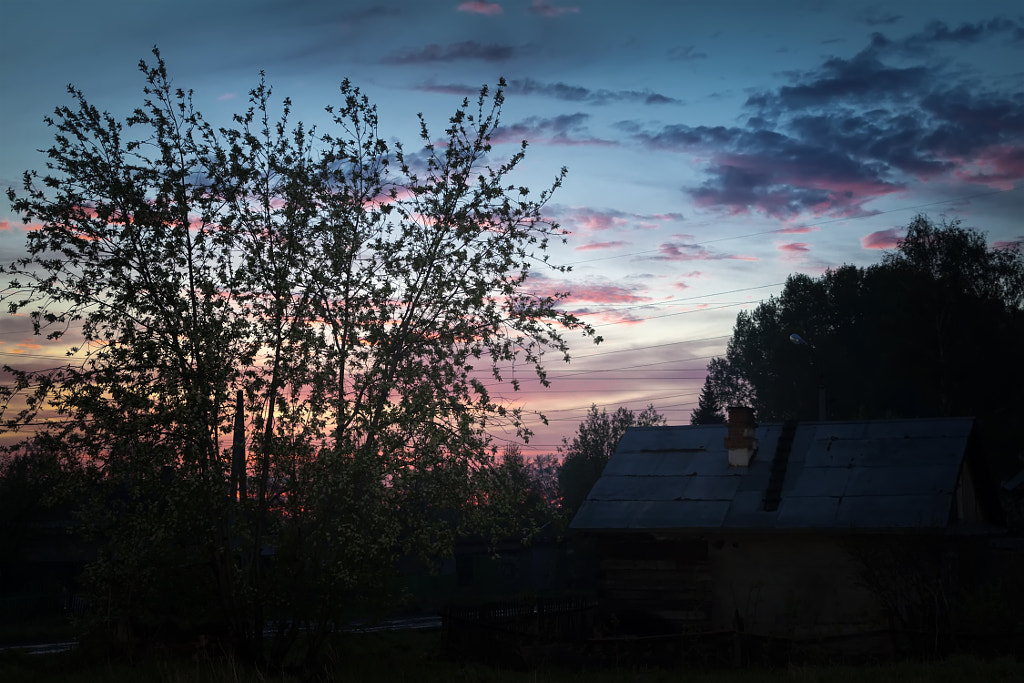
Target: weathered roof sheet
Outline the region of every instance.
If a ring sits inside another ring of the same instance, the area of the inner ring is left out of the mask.
[[[972,418],[933,419],[806,423],[797,426],[776,511],[765,509],[764,501],[782,424],[765,424],[755,429],[759,447],[748,468],[730,468],[724,442],[725,425],[630,428],[571,525],[576,530],[825,529],[856,530],[885,529],[937,529],[946,528],[973,424]]]

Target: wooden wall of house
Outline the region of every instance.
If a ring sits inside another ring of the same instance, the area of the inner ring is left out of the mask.
[[[861,585],[856,561],[841,542],[827,535],[739,534],[703,537],[681,537],[657,540],[650,536],[625,535],[602,538],[599,544],[599,600],[603,610],[612,615],[623,631],[634,633],[696,632],[726,632],[740,628],[750,634],[802,639],[824,638],[885,629],[886,621],[873,595]]]
[[[741,631],[746,637],[729,642],[748,643],[800,656],[879,657],[897,653],[933,656],[955,645],[966,647],[981,641],[994,652],[1019,652],[1020,632],[1012,615],[1019,615],[1018,565],[1005,561],[1020,550],[1002,538],[1003,555],[994,552],[991,539],[981,536],[951,536],[908,533],[847,534],[828,529],[820,532],[739,532],[655,538],[652,534],[636,532],[595,536],[599,573],[599,635],[707,634],[706,644]]]
[[[708,564],[713,578],[711,625],[713,630],[729,630],[739,625],[747,633],[798,639],[826,638],[876,631],[887,627],[887,622],[873,594],[863,586],[857,559],[851,555],[847,546],[833,534],[773,534],[769,535],[737,534],[709,538]]]
[[[703,539],[672,540],[667,541],[646,537],[605,537],[598,545],[599,568],[598,585],[599,602],[603,610],[612,617],[616,629],[633,634],[649,634],[685,631],[704,632],[710,628],[712,600],[712,583],[706,543]]]

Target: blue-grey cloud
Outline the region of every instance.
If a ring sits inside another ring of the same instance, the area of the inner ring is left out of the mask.
[[[846,215],[864,214],[867,201],[902,189],[915,179],[948,178],[1006,188],[1024,179],[1024,92],[1001,90],[952,71],[947,64],[936,61],[894,65],[891,58],[908,54],[906,46],[929,41],[976,41],[1006,34],[1017,26],[1009,20],[998,19],[950,28],[935,23],[897,44],[878,33],[862,51],[850,58],[830,57],[815,69],[791,74],[789,84],[749,95],[746,105],[748,119],[739,126],[690,126],[677,123],[650,128],[634,121],[620,122],[618,128],[649,148],[695,154],[708,159],[704,182],[684,188],[700,205],[735,212],[757,211],[783,218],[806,212]]]
[[[894,14],[879,6],[872,6],[864,9],[858,17],[858,20],[870,26],[892,25],[900,21],[904,17],[901,15]]]
[[[430,44],[421,48],[406,50],[394,53],[384,58],[383,62],[391,64],[408,64],[465,61],[477,61],[500,62],[512,59],[518,52],[518,48],[509,45],[493,44],[482,44],[475,41],[463,41],[442,46],[437,44]]]
[[[926,45],[941,43],[958,43],[963,44],[976,43],[996,37],[1002,34],[1015,36],[1021,27],[1018,22],[1004,17],[997,17],[990,20],[973,23],[962,23],[954,28],[940,21],[934,21],[928,24],[924,30],[905,39],[902,43],[907,46]]]
[[[563,100],[584,103],[602,105],[618,102],[636,102],[646,104],[659,104],[680,103],[677,99],[648,90],[622,90],[594,89],[562,83],[546,83],[530,79],[515,79],[509,82],[508,92],[529,95],[541,95]]]
[[[775,110],[785,112],[810,107],[834,106],[846,102],[861,103],[869,98],[878,103],[891,100],[906,100],[921,92],[922,87],[929,84],[934,72],[926,66],[904,67],[890,67],[878,58],[873,47],[864,50],[851,59],[831,58],[815,71],[804,74],[795,75],[796,84],[782,87],[777,90],[755,94],[748,99],[747,106],[756,108],[763,117]]]
[[[480,91],[479,87],[473,87],[468,85],[456,84],[441,84],[430,82],[414,86],[414,90],[449,95],[455,95],[465,97],[470,97],[478,95]]]
[[[530,13],[546,17],[557,17],[566,14],[575,14],[580,12],[579,7],[566,5],[560,6],[553,5],[545,0],[532,0],[528,10]]]
[[[667,51],[669,58],[674,61],[698,61],[708,58],[708,54],[697,50],[696,46],[692,45],[676,46]]]
[[[560,82],[547,83],[528,78],[510,80],[506,90],[509,94],[545,96],[564,101],[595,105],[606,105],[614,103],[628,102],[651,105],[668,104],[680,104],[680,100],[649,90],[624,90],[592,89]],[[429,83],[416,86],[419,90],[449,94],[473,95],[479,92],[479,88],[461,84],[442,84]]]
[[[552,117],[529,117],[513,124],[501,126],[492,137],[492,143],[527,141],[546,144],[563,145],[580,145],[613,146],[620,143],[590,136],[587,130],[588,114],[578,112]]]

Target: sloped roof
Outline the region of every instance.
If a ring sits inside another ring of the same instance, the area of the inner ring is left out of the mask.
[[[766,509],[765,499],[782,424],[758,425],[755,434],[759,447],[748,468],[729,467],[724,441],[726,426],[722,425],[629,428],[571,525],[576,530],[826,529],[855,530],[943,529],[949,524],[953,501],[973,424],[973,418],[929,419],[809,423],[797,424],[776,510]]]

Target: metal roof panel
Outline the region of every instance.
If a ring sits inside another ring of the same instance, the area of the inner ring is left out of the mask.
[[[739,473],[731,473],[715,476],[696,476],[689,478],[689,483],[682,497],[686,500],[723,500],[730,501],[734,498],[743,475]]]
[[[617,451],[610,459],[603,471],[603,475],[635,475],[652,474],[656,472],[658,463],[665,455],[661,453],[648,453]]]
[[[895,464],[888,467],[856,467],[848,470],[849,476],[845,493],[851,496],[925,495],[942,492],[950,492],[955,489],[959,471],[959,464],[951,466],[944,463],[926,467]]]
[[[941,528],[948,524],[952,496],[926,495],[890,495],[846,496],[839,501],[835,524],[836,528],[871,529]]]
[[[577,529],[606,529],[629,528],[638,504],[634,501],[606,501],[586,500],[571,523],[571,527]]]
[[[630,528],[668,529],[679,528],[721,528],[729,508],[729,501],[718,500],[682,501],[681,502],[654,501],[642,504],[630,523]]]
[[[573,528],[705,528],[723,526],[730,528],[892,528],[945,526],[952,499],[973,422],[970,418],[811,423],[798,425],[786,464],[778,511],[763,510],[782,424],[761,425],[756,430],[758,449],[748,468],[730,468],[723,440],[727,431],[723,425],[628,428],[603,475],[573,523]]]
[[[813,467],[808,466],[801,468],[799,472],[793,472],[787,479],[792,480],[792,487],[787,490],[788,497],[833,496],[841,496],[845,493],[850,475],[848,468],[826,467],[817,466]]]

